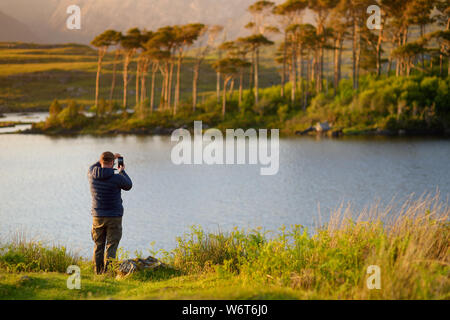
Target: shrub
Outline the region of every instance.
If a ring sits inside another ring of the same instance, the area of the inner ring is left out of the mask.
[[[286,104],[282,105],[278,108],[277,114],[279,118],[280,122],[285,122],[288,116],[289,110],[289,106]]]
[[[80,110],[75,101],[71,100],[68,104],[66,108],[65,108],[58,114],[57,118],[60,125],[65,129],[74,129],[82,127],[87,123],[87,117],[80,113]]]
[[[27,241],[23,238],[21,238],[6,244],[0,245],[0,268],[8,272],[35,272],[39,271],[52,272],[66,272],[68,266],[79,264],[81,260],[81,258],[70,252],[63,246],[57,246],[45,247],[41,242]]]
[[[58,101],[55,99],[52,103],[49,108],[49,116],[52,117],[56,117],[61,111],[61,107]]]
[[[416,200],[409,199],[402,205],[391,204],[385,207],[373,206],[356,215],[350,208],[336,210],[330,218],[329,222],[310,234],[306,228],[300,225],[280,229],[277,235],[271,238],[257,229],[250,232],[240,231],[236,229],[231,232],[214,234],[206,233],[200,228],[193,228],[192,232],[178,239],[178,245],[170,256],[175,267],[188,273],[192,273],[216,270],[222,274],[239,274],[243,281],[253,280],[266,283],[310,290],[323,298],[352,298],[411,299],[448,298],[449,278],[448,253],[450,241],[449,206],[437,196],[424,196]],[[366,288],[366,270],[369,265],[378,265],[382,270],[382,290],[371,291]]]

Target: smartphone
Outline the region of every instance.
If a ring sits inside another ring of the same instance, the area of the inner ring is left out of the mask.
[[[118,168],[122,167],[124,164],[123,157],[118,157]]]

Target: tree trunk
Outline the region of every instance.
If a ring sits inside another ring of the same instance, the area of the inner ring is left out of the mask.
[[[98,53],[98,63],[97,67],[96,84],[95,102],[95,106],[96,108],[98,107],[99,91],[99,85],[101,69],[103,58],[106,52],[107,51],[103,48],[99,48]],[[96,112],[98,117],[98,109]]]
[[[150,113],[152,113],[154,109],[154,96],[155,86],[155,82],[157,67],[156,63],[153,63],[152,68],[152,73],[151,90],[150,107]]]
[[[157,109],[160,111],[163,110],[164,106],[164,94],[165,81],[163,73],[161,71],[161,89],[160,100],[159,105]]]
[[[410,60],[402,59],[403,60],[402,67],[402,75],[405,75],[403,74],[408,73],[408,69],[409,61]],[[409,28],[407,24],[405,27],[405,30],[403,34],[403,40],[402,45],[406,45],[408,41],[408,30]]]
[[[306,86],[304,98],[303,105],[303,110],[306,111],[307,104],[308,102],[309,88],[309,84],[310,66],[310,58],[308,53],[307,67],[306,74]]]
[[[259,48],[256,48],[255,57],[255,72],[254,76],[255,86],[255,104],[257,105],[259,102]]]
[[[359,25],[358,27],[357,47],[356,58],[356,90],[360,89],[359,88],[359,83],[360,67],[361,49],[361,35],[359,29]]]
[[[221,74],[222,73],[218,72],[216,74],[216,88],[217,102],[220,103],[220,86]]]
[[[182,56],[182,52],[181,50],[178,57],[177,72],[176,86],[175,93],[174,112],[174,114],[176,114],[180,99],[180,76],[181,70]]]
[[[292,47],[291,66],[291,102],[292,106],[294,106],[296,98],[297,79],[296,72],[296,51],[294,45]]]
[[[303,43],[299,42],[298,47],[298,49],[296,53],[297,59],[297,64],[298,78],[297,76],[298,81],[296,81],[298,86],[299,90],[301,90],[302,95],[304,94],[302,89],[303,79],[303,63],[302,50],[303,52],[302,44]]]
[[[165,62],[164,67],[160,69],[162,77],[161,92],[160,104],[159,109],[161,110],[165,110],[166,108],[166,103],[168,80],[168,62]]]
[[[136,105],[135,103],[136,109],[139,105],[139,83],[141,70],[142,66],[142,62],[140,58],[139,57],[137,61],[136,72],[136,90],[135,95]]]
[[[340,33],[336,39],[335,39],[334,58],[334,96],[336,96],[339,83],[339,62],[340,41],[341,43],[340,37]]]
[[[324,54],[324,41],[325,39],[323,22],[321,15],[319,15],[319,20],[317,30],[317,34],[319,38],[319,52],[317,64],[317,71],[316,78],[317,76],[316,84],[316,88],[317,92],[322,92],[323,88],[323,76]]]
[[[148,63],[147,58],[144,62],[142,69],[141,80],[141,87],[140,98],[141,114],[144,115],[144,101],[146,98],[146,77],[148,69]]]
[[[317,91],[320,92],[324,91],[323,90],[323,75],[324,57],[324,49],[323,44],[321,44],[319,50],[319,55],[318,72]]]
[[[230,99],[231,101],[233,97],[234,87],[234,82],[235,84],[234,77],[231,81],[230,88],[229,93],[230,91]]]
[[[411,63],[411,58],[408,58],[406,65],[406,74],[408,78],[410,75],[411,67],[412,61]]]
[[[377,73],[377,77],[380,77],[381,73],[381,58],[382,44],[384,27],[384,23],[381,24],[381,28],[379,31],[378,39],[376,49],[376,63]]]
[[[193,84],[193,91],[192,95],[193,103],[193,109],[194,113],[196,111],[197,99],[197,89],[199,74],[200,63],[198,62],[197,62],[194,67]]]
[[[164,86],[164,103],[163,107],[165,111],[168,107],[168,97],[169,79],[169,71],[170,69],[169,64],[167,61],[165,68],[164,81],[165,79]]]
[[[242,105],[243,91],[243,90],[244,72],[242,68],[240,72],[239,89],[239,100],[238,104],[239,108],[240,109]]]
[[[230,82],[231,77],[225,77],[224,82],[223,92],[222,103],[222,115],[223,119],[225,117],[226,109],[226,101],[227,87],[229,80]]]
[[[127,106],[127,95],[128,77],[128,66],[130,57],[130,53],[126,53],[124,64],[123,75],[124,88],[123,95],[123,107],[126,112]]]
[[[283,65],[281,81],[281,97],[283,98],[285,94],[285,83],[286,69],[287,51],[287,32],[285,32],[284,48],[283,59]]]
[[[424,74],[425,70],[425,57],[423,52],[421,52],[421,59],[423,71],[422,71]],[[425,25],[421,24],[420,27],[421,37],[422,39],[425,33]]]
[[[113,75],[111,88],[110,93],[110,97],[109,99],[111,105],[112,103],[112,102],[115,86],[116,78],[116,74],[117,60],[120,53],[119,54],[119,50],[116,50],[115,57],[114,56],[113,71]]]
[[[174,64],[172,63],[170,64],[169,81],[168,94],[167,105],[169,109],[172,109],[171,100],[172,96],[172,92],[173,76],[173,72]]]
[[[392,69],[392,58],[393,57],[389,56],[388,61],[388,66],[387,75],[389,76],[390,73]]]
[[[339,49],[338,62],[338,86],[342,76],[342,71],[341,73],[342,67],[342,57],[343,47],[344,39],[342,36],[340,43]]]
[[[358,86],[357,79],[357,33],[357,22],[356,17],[353,17],[353,21],[352,34],[353,38],[352,55],[352,68],[353,88],[355,90],[357,90]]]
[[[254,87],[253,89],[254,83],[254,73],[255,57],[254,50],[252,50],[251,57],[250,77],[249,80],[249,89],[251,94],[253,94],[253,93]]]
[[[450,57],[448,57],[448,72],[447,77],[450,77]],[[447,31],[450,30],[450,17],[447,21],[446,31],[447,29]]]

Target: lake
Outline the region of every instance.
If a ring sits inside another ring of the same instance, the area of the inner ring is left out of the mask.
[[[7,113],[0,116],[0,122],[23,122],[27,124],[17,124],[13,126],[0,128],[0,134],[9,133],[31,129],[31,123],[37,123],[35,122],[45,121],[48,116],[48,112],[43,112],[23,113],[14,113]]]
[[[171,163],[170,155],[173,144],[168,137],[155,136],[75,137],[50,137],[42,135],[0,134],[0,172],[2,185],[0,195],[0,236],[6,239],[18,232],[25,232],[29,237],[63,244],[85,256],[90,256],[92,248],[90,206],[91,199],[87,177],[87,168],[98,159],[102,151],[120,152],[124,157],[128,172],[134,183],[131,192],[123,192],[125,212],[123,223],[124,230],[121,246],[132,254],[137,249],[146,254],[151,242],[155,242],[154,249],[171,249],[176,245],[176,237],[188,232],[191,225],[200,225],[209,231],[230,230],[235,226],[246,229],[260,226],[267,230],[275,230],[283,225],[301,224],[311,228],[317,223],[319,207],[323,221],[331,211],[342,203],[352,202],[357,210],[378,200],[387,204],[393,197],[403,200],[412,193],[436,192],[437,187],[445,199],[450,193],[450,140],[431,138],[350,138],[340,139],[292,138],[280,140],[280,166],[278,174],[273,176],[260,176],[260,165],[185,165],[177,166]]]

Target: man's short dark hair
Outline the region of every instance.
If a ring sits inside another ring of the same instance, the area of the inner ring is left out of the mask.
[[[114,162],[115,158],[114,154],[112,152],[106,151],[108,152],[103,152],[100,157],[100,162],[103,163],[109,163]]]

